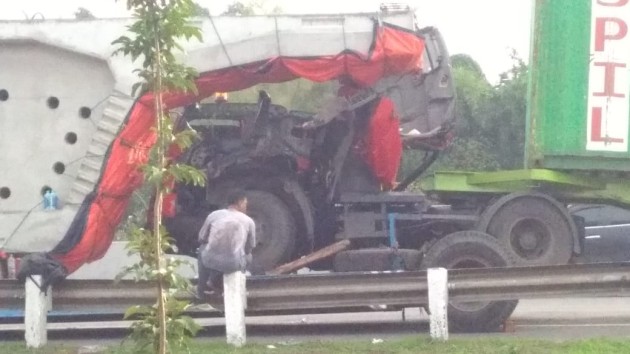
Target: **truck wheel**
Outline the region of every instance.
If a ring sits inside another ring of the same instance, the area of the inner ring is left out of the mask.
[[[422,270],[432,267],[443,267],[449,269],[500,267],[512,266],[513,262],[508,252],[493,236],[477,231],[468,230],[453,233],[438,240],[425,252],[421,265]],[[490,301],[468,302],[450,301],[448,309],[449,326],[453,331],[462,332],[481,332],[496,331],[499,327],[513,312],[518,302],[514,300],[508,301]]]
[[[178,215],[172,218],[164,218],[163,223],[170,235],[175,240],[175,244],[177,247],[177,253],[170,249],[167,253],[175,253],[185,255],[192,257],[197,257],[198,239],[198,235],[208,213],[201,213],[198,215],[192,215],[184,214]]]
[[[568,264],[573,254],[574,238],[575,227],[572,220],[562,205],[545,196],[534,194],[513,194],[502,197],[483,212],[477,229],[494,236],[507,248],[520,265],[528,266],[543,265]]]
[[[254,219],[256,226],[256,234],[257,244],[253,252],[253,259],[252,272],[255,273],[272,269],[277,266],[289,260],[294,251],[296,239],[296,223],[288,208],[279,198],[268,192],[256,190],[248,190],[246,193],[248,201],[248,214]]]

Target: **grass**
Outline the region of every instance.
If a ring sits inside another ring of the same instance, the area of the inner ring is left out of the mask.
[[[291,345],[274,344],[275,348],[269,348],[267,344],[251,344],[239,349],[233,348],[221,342],[197,342],[191,348],[191,353],[216,354],[232,353],[237,354],[255,354],[262,353],[287,354],[291,353],[304,354],[321,354],[336,353],[343,354],[356,353],[383,354],[387,353],[416,354],[537,354],[543,353],[600,354],[630,353],[630,340],[596,339],[590,340],[558,342],[522,339],[486,339],[452,340],[445,343],[432,342],[424,338],[411,338],[374,344],[369,341],[328,342],[308,342]],[[1,343],[0,348],[0,353],[21,354],[74,354],[78,352],[78,347],[56,345],[37,350],[28,350],[23,343]],[[130,347],[111,346],[105,353],[110,354],[129,354],[133,353]]]

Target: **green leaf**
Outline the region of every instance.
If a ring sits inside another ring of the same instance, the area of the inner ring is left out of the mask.
[[[126,319],[139,315],[143,316],[148,315],[153,313],[155,311],[151,308],[146,306],[132,306],[126,310],[123,318]]]

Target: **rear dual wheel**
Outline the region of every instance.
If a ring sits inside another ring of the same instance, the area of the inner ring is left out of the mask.
[[[441,267],[449,269],[510,267],[514,262],[509,253],[494,237],[478,231],[468,230],[450,234],[436,241],[424,254],[420,267],[424,269],[435,267]],[[511,314],[519,301],[511,300],[509,301],[479,301],[471,302],[449,301],[448,311],[449,329],[459,332],[481,332],[496,331]]]
[[[544,195],[532,193],[515,193],[501,197],[482,213],[477,229],[496,237],[510,253],[519,265],[528,266],[553,265],[568,264],[573,254],[575,226],[571,218],[565,208],[554,200]]]

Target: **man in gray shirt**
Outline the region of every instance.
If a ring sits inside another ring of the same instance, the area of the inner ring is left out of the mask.
[[[207,295],[221,294],[223,285],[222,274],[240,271],[245,271],[251,261],[251,253],[256,244],[255,227],[254,221],[245,214],[247,207],[247,198],[243,191],[235,191],[228,196],[228,208],[212,212],[206,219],[199,233],[199,240],[200,246],[198,256],[199,277],[198,282],[198,297],[202,299]]]

